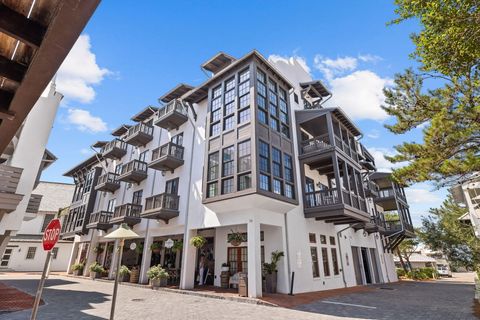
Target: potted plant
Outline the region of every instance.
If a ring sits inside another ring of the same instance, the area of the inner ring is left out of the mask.
[[[104,249],[105,248],[101,245],[97,245],[97,246],[93,248],[94,253],[99,254],[103,253]]]
[[[151,267],[147,272],[147,276],[150,280],[150,282],[152,286],[152,288],[156,288],[167,285],[167,280],[169,276],[168,272],[159,265],[158,265]]]
[[[242,233],[231,230],[231,232],[228,236],[228,243],[229,243],[233,246],[239,246],[243,241],[244,243],[244,238],[242,234]]]
[[[112,253],[114,249],[114,244],[110,243],[107,245],[107,251],[108,253]]]
[[[277,289],[277,265],[280,259],[284,256],[284,252],[276,250],[271,253],[271,262],[269,263],[264,263],[263,268],[264,266],[264,272],[266,284],[265,288],[267,293],[276,293]]]
[[[139,275],[140,271],[138,267],[137,266],[133,266],[130,271],[130,275],[129,282],[132,283],[138,283],[139,279]]]
[[[172,251],[176,253],[177,252],[178,252],[182,251],[183,247],[183,241],[179,240],[175,240],[173,245],[172,247]]]
[[[135,252],[138,254],[142,254],[143,252],[143,247],[144,249],[143,243],[138,243],[135,249]]]
[[[198,249],[202,248],[206,243],[208,241],[202,236],[196,236],[190,239],[190,244],[197,248]]]
[[[101,265],[97,262],[93,262],[89,267],[90,275],[92,279],[99,278],[100,278],[105,270],[102,265]]]
[[[80,276],[83,272],[84,264],[82,263],[76,263],[71,266],[71,270],[72,270],[74,275],[76,276]]]
[[[128,281],[128,278],[131,272],[129,268],[127,266],[123,265],[122,265],[119,270],[119,274],[120,280],[121,282],[125,282]]]
[[[162,248],[161,243],[155,242],[153,242],[150,247],[150,249],[153,253],[158,254],[160,253],[161,249]]]
[[[221,272],[227,272],[229,271],[229,267],[228,263],[222,263],[221,268]]]

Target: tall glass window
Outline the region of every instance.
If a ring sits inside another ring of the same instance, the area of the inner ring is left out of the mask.
[[[250,140],[248,140],[238,144],[238,172],[242,172],[247,171],[251,169],[251,145]]]
[[[223,149],[222,167],[223,169],[222,176],[224,177],[229,176],[234,174],[234,158],[235,150],[234,146],[230,146],[228,147]]]
[[[269,146],[266,142],[260,141],[259,143],[259,147],[260,167],[260,171],[267,172],[265,173],[270,173],[270,159]]]
[[[219,166],[219,152],[216,152],[209,155],[208,166],[208,178],[207,176],[208,181],[210,181],[218,178]]]

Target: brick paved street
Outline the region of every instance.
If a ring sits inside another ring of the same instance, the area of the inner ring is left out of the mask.
[[[210,320],[225,319],[298,319],[447,319],[476,319],[472,314],[473,300],[472,274],[463,274],[459,277],[432,282],[405,282],[400,284],[386,285],[369,290],[322,298],[312,303],[296,306],[296,310],[274,307],[270,307],[224,300],[214,299],[120,285],[116,319],[206,319]],[[108,319],[112,284],[103,282],[57,276],[53,276],[47,282],[44,294],[45,305],[40,308],[38,319]],[[28,275],[2,274],[0,280],[4,284],[15,287],[25,292],[34,294],[39,276]],[[29,319],[30,310],[0,314],[0,320],[19,320]]]

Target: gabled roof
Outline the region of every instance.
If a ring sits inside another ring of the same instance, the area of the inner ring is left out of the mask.
[[[314,98],[319,98],[323,99],[323,98],[331,95],[331,94],[328,90],[323,84],[320,80],[314,80],[314,81],[299,83],[303,90],[309,87],[311,88],[308,92],[309,95]]]
[[[341,108],[334,107],[336,108],[330,108],[310,109],[296,110],[295,112],[303,115],[300,123],[306,122],[319,116],[326,114],[330,112],[334,114],[337,119],[342,122],[342,124],[348,128],[350,132],[357,136],[361,135],[361,131],[349,118],[343,111]]]
[[[202,100],[208,96],[208,88],[211,83],[215,81],[222,76],[232,69],[251,58],[256,57],[268,66],[280,78],[286,85],[287,89],[293,88],[292,84],[269,62],[257,51],[253,50],[241,58],[233,62],[206,81],[192,90],[185,94],[182,98],[184,100],[191,103],[196,103]]]
[[[221,52],[219,52],[213,57],[201,65],[202,68],[215,74],[217,73],[229,65],[236,60],[235,58],[225,53]]]
[[[71,177],[77,172],[83,169],[89,169],[94,165],[98,163],[99,161],[103,159],[101,155],[99,154],[94,154],[80,163],[63,174],[64,176]]]
[[[113,136],[117,136],[117,137],[122,135],[126,132],[127,132],[131,125],[128,125],[124,124],[120,126],[112,131],[111,133]]]
[[[154,114],[158,109],[158,108],[152,106],[148,106],[142,110],[131,118],[131,120],[136,122],[140,122],[144,121]]]
[[[47,149],[45,149],[44,154],[42,161],[43,165],[43,170],[44,170],[52,164],[58,159],[54,154]]]
[[[167,103],[182,96],[186,93],[194,88],[194,87],[187,84],[181,83],[169,91],[159,98],[159,101],[166,103]]]
[[[94,148],[102,148],[106,143],[107,145],[108,141],[99,141],[95,142],[92,146]]]

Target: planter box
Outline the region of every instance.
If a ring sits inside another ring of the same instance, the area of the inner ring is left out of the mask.
[[[167,278],[164,278],[160,279],[152,279],[151,278],[150,283],[153,288],[163,287],[167,286]]]
[[[90,276],[92,279],[96,279],[101,278],[102,274],[103,273],[97,272],[90,271],[92,272],[90,272]]]
[[[276,293],[277,291],[277,272],[275,272],[271,274],[265,274],[265,289],[266,293]]]
[[[129,282],[132,283],[138,283],[139,279],[140,271],[139,269],[132,269],[130,275],[130,277]]]
[[[73,272],[74,276],[81,276],[83,273],[83,269],[79,269],[81,270],[74,270]]]

